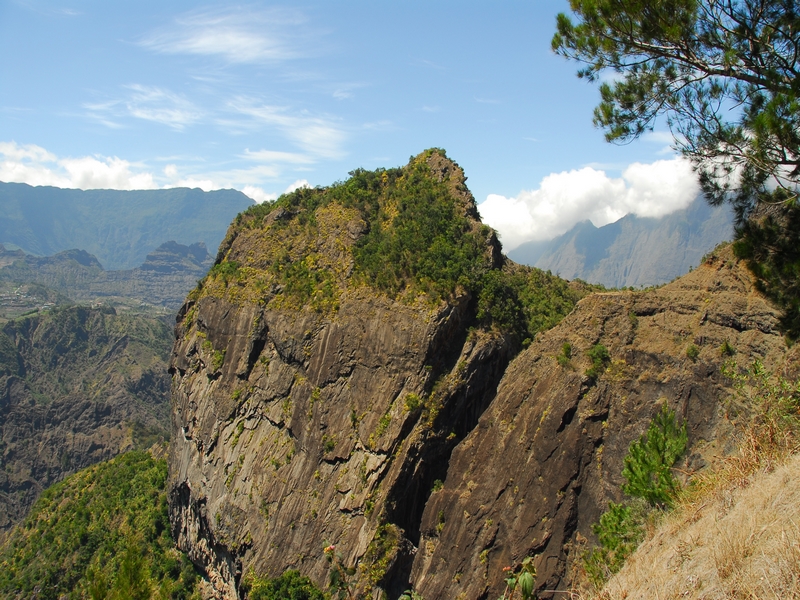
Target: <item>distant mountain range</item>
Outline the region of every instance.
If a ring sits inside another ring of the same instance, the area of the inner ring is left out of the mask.
[[[26,283],[38,284],[61,294],[73,302],[90,303],[101,301],[115,306],[134,307],[146,306],[175,311],[179,308],[188,293],[206,273],[214,261],[201,242],[187,246],[171,241],[161,245],[147,256],[143,264],[134,269],[106,271],[95,257],[84,250],[67,250],[49,257],[37,257],[29,255],[20,250],[8,251],[0,244],[0,291]],[[27,294],[34,303],[29,307],[20,302],[20,294],[0,294],[0,317],[14,317],[18,305],[31,309],[41,304],[42,291],[38,290],[33,294]]]
[[[542,242],[528,242],[509,252],[508,256],[514,261],[550,271],[568,279],[579,278],[591,283],[599,283],[608,287],[647,286],[664,283],[688,272],[690,268],[699,265],[702,256],[722,242],[731,239],[733,234],[732,215],[728,206],[712,207],[699,196],[688,208],[660,218],[644,218],[629,214],[616,222],[597,228],[589,221],[583,221],[561,236]]]
[[[91,253],[107,270],[135,269],[144,262],[148,254],[165,242],[173,241],[186,246],[202,241],[213,255],[235,215],[253,204],[251,199],[235,189],[207,192],[197,189],[182,188],[132,191],[63,189],[52,187],[33,187],[26,184],[0,182],[0,244],[11,250],[20,249],[35,256],[49,256],[75,248]]]

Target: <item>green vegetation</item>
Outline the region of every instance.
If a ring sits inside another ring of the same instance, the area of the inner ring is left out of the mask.
[[[213,265],[209,272],[209,276],[214,277],[219,277],[227,284],[229,281],[238,279],[240,275],[239,263],[234,261],[223,261]]]
[[[619,571],[628,557],[634,552],[644,538],[644,526],[647,512],[643,503],[617,503],[610,502],[608,509],[592,527],[593,531],[598,538],[599,546],[591,549],[583,555],[583,565],[590,582],[599,590],[611,575]]]
[[[696,361],[700,354],[700,350],[698,346],[694,344],[690,344],[686,349],[686,355],[691,361]]]
[[[583,565],[590,582],[599,589],[611,575],[619,571],[627,558],[638,546],[644,536],[644,526],[650,512],[654,509],[665,509],[671,507],[680,488],[672,473],[672,467],[685,450],[687,443],[686,422],[678,426],[674,413],[664,404],[661,411],[653,418],[646,433],[632,443],[625,458],[622,474],[626,481],[621,490],[632,499],[622,503],[609,503],[609,508],[592,528],[600,544],[583,555]]]
[[[603,371],[610,360],[610,355],[606,347],[601,344],[596,344],[587,351],[587,356],[592,360],[592,365],[586,372],[587,376],[592,379],[597,379]]]
[[[0,551],[0,592],[6,597],[36,597],[44,600],[61,598],[124,599],[154,598],[165,599],[186,599],[192,597],[197,576],[191,564],[175,550],[169,531],[165,486],[167,469],[165,460],[156,461],[146,452],[132,452],[86,469],[51,487],[43,493],[22,525],[13,532]]]
[[[736,352],[735,348],[731,345],[727,339],[724,340],[719,349],[721,356],[725,356],[729,357],[734,355]]]
[[[343,289],[367,286],[392,299],[412,304],[421,300],[430,306],[464,296],[471,298],[477,326],[502,330],[524,345],[540,331],[553,327],[592,288],[584,284],[571,284],[543,271],[510,264],[501,268],[495,251],[492,230],[478,221],[473,200],[462,182],[460,168],[449,160],[442,149],[432,149],[412,158],[404,168],[351,171],[349,179],[326,188],[301,188],[270,203],[254,205],[237,217],[228,256],[217,264],[203,284],[206,293],[221,294],[295,310],[305,308],[322,313],[336,312]],[[446,176],[436,170],[444,164]]]
[[[248,600],[326,600],[327,596],[313,584],[309,578],[301,575],[298,571],[290,570],[273,579],[257,577],[251,574],[242,585],[240,591],[246,593]]]
[[[688,442],[686,422],[679,426],[676,421],[675,413],[664,404],[661,411],[653,418],[646,433],[632,443],[624,460],[623,477],[628,481],[622,488],[625,493],[633,497],[641,498],[654,507],[669,507],[680,487],[672,474],[672,466],[684,452]]]
[[[600,85],[601,104],[594,111],[594,123],[606,130],[606,140],[625,143],[652,129],[658,118],[665,118],[673,133],[673,144],[692,161],[707,199],[713,204],[732,203],[737,223],[734,252],[745,259],[763,291],[784,310],[783,326],[791,340],[800,337],[800,211],[796,203],[800,178],[800,88],[797,84],[800,19],[794,3],[783,0],[682,0],[655,3],[630,0],[571,0],[570,5],[577,20],[560,13],[552,46],[556,52],[584,64],[578,75],[592,81],[601,80],[604,72],[614,72],[614,80]]]
[[[516,570],[512,567],[505,567],[504,570],[508,575],[505,580],[507,586],[499,600],[512,600],[519,589],[521,600],[531,600],[537,597],[534,593],[534,585],[537,573],[531,557],[525,557],[520,565]]]
[[[558,354],[556,358],[559,365],[563,367],[569,367],[572,356],[572,348],[570,343],[566,342],[562,345],[560,354]]]

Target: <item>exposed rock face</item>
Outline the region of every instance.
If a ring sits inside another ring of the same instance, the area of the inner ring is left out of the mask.
[[[299,569],[324,582],[328,566],[320,557],[325,543],[335,543],[352,563],[366,553],[383,518],[412,536],[418,525],[424,503],[434,480],[442,478],[450,450],[482,411],[510,354],[505,340],[489,337],[466,340],[460,322],[465,316],[457,306],[423,312],[380,300],[344,300],[335,321],[309,314],[288,314],[234,306],[222,300],[209,298],[198,303],[196,334],[179,340],[174,364],[177,380],[173,398],[178,428],[171,449],[173,522],[178,524],[178,544],[206,569],[223,597],[236,597],[235,585],[246,568],[276,575],[289,568]],[[408,398],[423,395],[435,376],[458,366],[458,385],[443,401],[442,411],[458,413],[460,418],[440,418],[452,424],[452,430],[437,432]],[[217,369],[204,341],[225,352],[225,363]],[[407,560],[406,546],[398,543],[398,560]]]
[[[117,316],[113,310],[72,307],[7,323],[0,333],[0,459],[0,536],[23,517],[43,489],[78,470],[138,446],[148,446],[167,437],[169,382],[166,365],[169,348],[169,329],[158,320],[137,316]]]
[[[444,477],[451,450],[472,428],[490,400],[516,345],[501,334],[467,328],[475,320],[474,305],[466,295],[436,305],[393,301],[365,287],[349,285],[342,289],[336,313],[271,308],[269,291],[254,301],[249,289],[226,288],[226,294],[209,294],[188,302],[180,312],[173,361],[173,437],[170,460],[170,510],[178,546],[206,571],[220,598],[236,598],[242,572],[275,575],[294,567],[323,584],[329,568],[321,553],[324,546],[335,543],[347,564],[362,563],[358,575],[363,590],[376,586],[403,591],[418,540],[419,522],[434,481]],[[325,234],[303,242],[304,253],[316,256],[322,248],[331,270],[345,280],[354,269],[349,249],[366,228],[357,213],[330,207],[316,211],[316,223]],[[258,263],[257,249],[271,230],[232,229],[219,257],[244,269]],[[432,172],[463,186],[463,175],[454,163],[439,164],[434,156]],[[465,192],[461,211],[474,219],[474,200]],[[493,234],[485,250],[490,260],[500,259]],[[269,214],[267,224],[289,218],[282,209]],[[296,242],[283,231],[284,246],[293,248]],[[210,279],[203,289],[211,289],[216,280]]]
[[[741,365],[757,357],[776,366],[786,353],[774,310],[754,292],[747,273],[727,255],[715,258],[681,280],[654,292],[597,294],[584,299],[561,324],[541,335],[512,362],[520,344],[497,328],[480,325],[474,296],[458,292],[442,303],[395,301],[358,281],[352,250],[372,226],[357,209],[332,202],[306,212],[279,207],[239,217],[223,243],[211,275],[193,292],[179,314],[173,358],[173,425],[169,481],[170,517],[178,545],[206,572],[218,598],[238,598],[243,573],[275,576],[292,567],[324,586],[330,566],[321,554],[324,546],[335,544],[347,566],[357,566],[358,591],[375,595],[380,587],[393,599],[410,586],[427,598],[489,598],[502,593],[502,568],[535,554],[539,591],[567,585],[577,535],[591,537],[591,526],[611,500],[620,498],[622,460],[632,439],[639,436],[664,401],[689,421],[691,450],[686,468],[699,468],[709,456],[725,450],[727,428],[718,403],[728,393],[719,372],[721,344],[727,339]],[[476,214],[459,167],[434,153],[426,160],[433,178],[448,184],[455,205],[472,220]],[[608,348],[612,360],[596,379],[586,376],[588,349],[599,342]],[[503,263],[494,235],[484,239],[487,264],[496,269]],[[571,362],[562,367],[556,359],[566,341],[574,348]],[[312,206],[320,190],[304,192],[293,206]],[[694,360],[686,355],[690,344],[700,349]],[[478,221],[462,230],[480,232]],[[398,203],[379,209],[398,212]],[[285,278],[288,270],[303,277]]]
[[[473,431],[453,452],[443,489],[432,496],[425,509],[422,524],[423,533],[412,571],[411,582],[426,597],[492,598],[502,593],[503,566],[519,564],[526,555],[536,556],[538,590],[563,589],[579,550],[575,545],[576,534],[593,540],[591,525],[607,507],[608,500],[621,501],[622,462],[631,441],[641,435],[664,401],[688,422],[690,449],[686,469],[701,469],[708,457],[725,453],[730,431],[719,402],[730,394],[720,373],[720,347],[726,339],[736,349],[735,362],[747,366],[755,357],[774,367],[786,360],[786,347],[776,328],[778,314],[753,289],[749,274],[725,252],[676,282],[651,292],[594,294],[580,302],[572,314],[540,337],[511,363],[498,388],[498,394]],[[597,342],[607,346],[613,360],[596,382],[583,374],[591,364],[585,352]],[[571,366],[561,367],[556,359],[565,341],[573,346]],[[700,348],[696,362],[686,356],[690,344]]]

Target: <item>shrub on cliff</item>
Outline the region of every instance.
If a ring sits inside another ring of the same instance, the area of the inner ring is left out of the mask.
[[[411,159],[404,168],[350,171],[350,178],[326,188],[301,188],[269,203],[254,206],[237,217],[231,244],[235,243],[237,231],[263,230],[259,242],[270,250],[249,263],[239,250],[226,251],[208,276],[228,291],[232,286],[258,288],[262,300],[279,308],[309,308],[318,312],[336,311],[341,290],[350,285],[365,285],[393,299],[412,302],[422,297],[433,303],[471,296],[479,326],[494,327],[516,336],[520,342],[556,324],[591,287],[572,284],[534,268],[498,264],[496,241],[490,228],[479,222],[474,202],[463,183],[460,167],[448,159],[442,149],[431,149]],[[347,229],[355,239],[330,242],[331,231]],[[351,225],[360,220],[358,234]],[[331,214],[337,214],[332,228]]]

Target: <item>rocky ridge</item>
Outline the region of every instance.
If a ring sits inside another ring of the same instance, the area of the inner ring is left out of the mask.
[[[278,203],[240,215],[228,233],[209,276],[192,293],[179,314],[173,358],[173,424],[169,481],[170,517],[177,544],[207,574],[219,598],[239,598],[243,573],[275,576],[293,567],[323,585],[329,569],[321,548],[334,543],[346,565],[355,565],[359,591],[383,590],[392,598],[411,585],[425,597],[481,598],[502,592],[502,568],[535,555],[540,592],[568,584],[577,539],[592,537],[590,526],[611,499],[618,499],[623,455],[664,401],[689,420],[691,451],[687,468],[701,467],[707,456],[725,450],[725,421],[718,406],[727,386],[719,374],[720,346],[726,339],[743,365],[757,355],[775,367],[786,355],[774,310],[754,291],[748,275],[729,255],[717,256],[685,278],[652,292],[596,294],[584,299],[564,322],[538,336],[518,357],[521,337],[503,310],[518,301],[504,278],[520,269],[504,259],[492,231],[481,226],[461,170],[438,151],[428,151],[398,170],[356,174],[331,190],[302,190]],[[420,194],[427,206],[443,198],[459,219],[456,233],[479,249],[449,292],[437,298],[426,279],[397,280],[396,263],[383,261],[385,279],[370,279],[370,243],[402,261],[405,254],[375,234],[381,227],[405,228],[401,216],[414,199],[397,192]],[[611,358],[596,377],[587,376],[587,350],[599,342],[608,348]],[[566,340],[575,349],[568,361],[556,359]],[[558,284],[541,278],[541,288]]]

